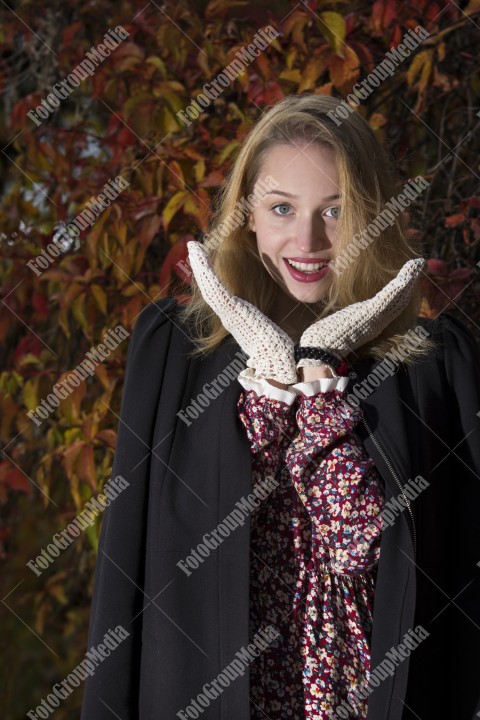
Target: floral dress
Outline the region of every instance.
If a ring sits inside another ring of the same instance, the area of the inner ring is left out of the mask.
[[[333,717],[366,718],[368,693],[360,691],[368,686],[374,592],[381,537],[381,523],[372,523],[384,507],[384,483],[353,430],[362,418],[361,410],[350,406],[346,400],[347,377],[328,378],[290,386],[288,390],[281,390],[264,381],[255,380],[244,372],[238,377],[243,389],[237,402],[238,415],[246,430],[252,453],[252,487],[270,477],[272,490],[251,515],[250,636],[271,624],[280,635],[250,664],[251,719],[322,720]],[[348,707],[349,714],[335,713],[337,707]]]

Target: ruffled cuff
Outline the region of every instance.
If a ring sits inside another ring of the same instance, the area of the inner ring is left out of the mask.
[[[244,390],[240,395],[237,405],[238,414],[241,421],[246,429],[252,452],[257,455],[261,450],[265,454],[268,447],[268,461],[276,466],[280,463],[282,450],[290,442],[296,431],[295,417],[296,407],[292,404],[296,398],[295,394],[270,385],[267,380],[252,378],[243,370],[238,379]],[[279,393],[284,393],[289,396],[285,402]]]
[[[292,406],[297,394],[289,389],[278,388],[265,379],[259,379],[254,377],[254,368],[247,368],[242,370],[238,377],[239,382],[246,391],[254,390],[258,396],[264,395],[266,398],[277,400]]]
[[[301,395],[309,397],[333,390],[344,391],[348,385],[349,381],[349,377],[343,376],[338,376],[330,378],[319,378],[312,381],[298,383],[289,385],[287,389],[278,388],[265,379],[259,379],[254,377],[255,370],[252,368],[246,368],[239,374],[238,379],[239,382],[245,390],[254,390],[258,396],[263,395],[271,399],[278,400],[287,404],[292,405],[296,397]]]
[[[325,393],[332,390],[344,391],[348,385],[350,378],[345,376],[336,376],[338,377],[326,378],[319,378],[312,381],[297,383],[289,386],[296,395],[302,395],[310,397],[318,394],[319,393]]]

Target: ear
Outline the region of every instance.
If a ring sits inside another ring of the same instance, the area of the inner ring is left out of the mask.
[[[256,231],[255,225],[252,212],[251,214],[250,212],[248,219],[248,225],[250,230],[254,232]]]

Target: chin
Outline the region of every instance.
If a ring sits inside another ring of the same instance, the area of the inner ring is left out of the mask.
[[[289,298],[295,301],[310,304],[314,304],[319,302],[324,299],[327,293],[327,289],[325,287],[321,287],[321,282],[319,282],[317,287],[293,288],[286,286],[283,291],[287,294]]]

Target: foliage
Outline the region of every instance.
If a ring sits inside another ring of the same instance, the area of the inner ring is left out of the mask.
[[[0,206],[1,286],[0,334],[5,364],[0,376],[2,455],[0,460],[1,544],[5,588],[3,658],[4,697],[0,698],[5,719],[23,716],[79,663],[86,648],[86,632],[100,518],[38,578],[25,564],[76,516],[89,498],[101,489],[112,468],[128,338],[38,426],[26,415],[99,344],[109,329],[121,324],[130,333],[142,306],[169,293],[185,299],[189,283],[184,264],[187,240],[205,232],[214,193],[251,124],[264,107],[287,94],[307,91],[344,97],[399,43],[407,30],[422,24],[431,35],[358,109],[391,150],[402,179],[423,174],[432,183],[410,212],[411,233],[424,240],[429,274],[423,313],[433,317],[448,307],[476,332],[480,323],[478,273],[480,231],[478,183],[478,114],[480,83],[477,59],[479,1],[461,5],[423,0],[359,2],[334,1],[249,3],[241,0],[155,4],[138,0],[73,2],[48,0],[41,15],[34,0],[21,0],[12,12],[4,2],[0,32],[1,142]],[[101,42],[108,28],[124,26],[130,35],[39,127],[27,114]],[[281,35],[187,127],[177,116],[262,28],[271,24]],[[55,234],[81,212],[111,178],[125,176],[130,186],[38,276],[27,264],[51,244]],[[57,719],[78,718],[82,691],[77,690],[56,711]]]

